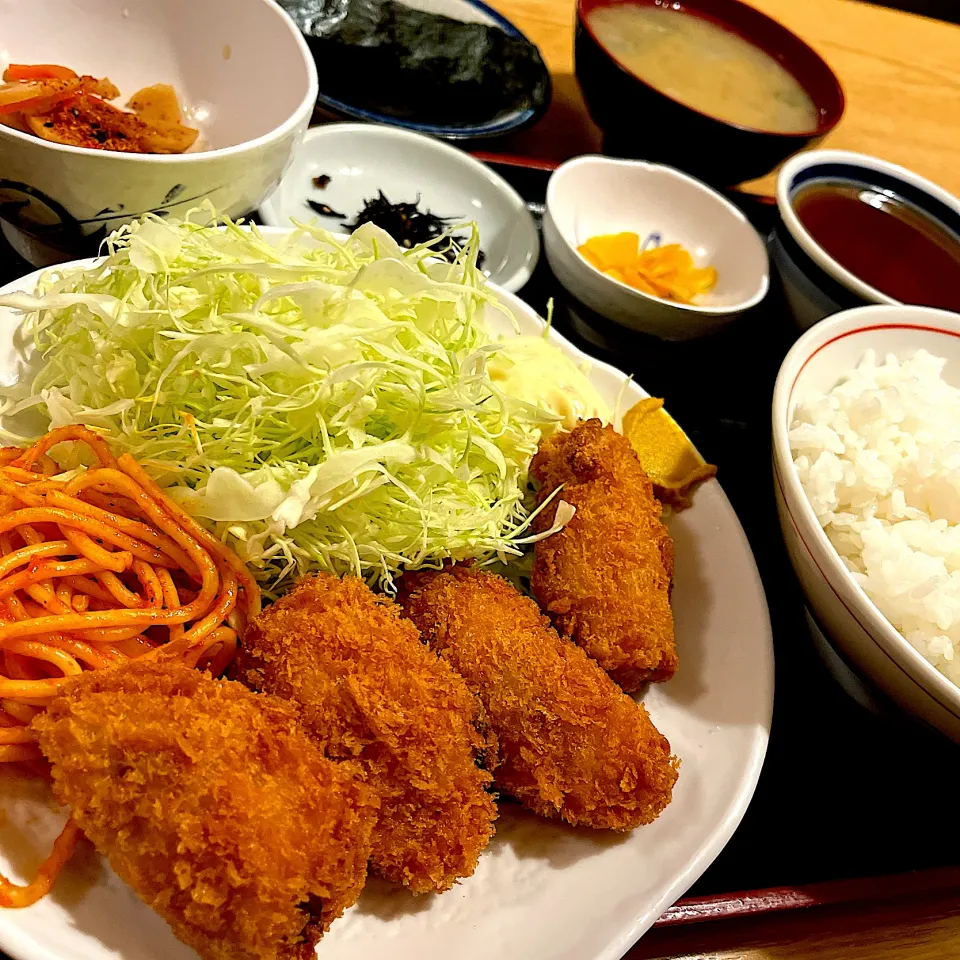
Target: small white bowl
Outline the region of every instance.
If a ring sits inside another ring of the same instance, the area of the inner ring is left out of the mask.
[[[773,452],[776,495],[781,528],[793,567],[800,581],[810,609],[830,639],[852,664],[902,707],[960,743],[960,688],[928,662],[885,618],[852,577],[823,530],[803,490],[793,464],[788,433],[798,402],[807,396],[828,391],[853,368],[869,348],[881,356],[893,353],[901,358],[921,348],[947,359],[944,375],[949,382],[960,386],[960,314],[917,306],[866,306],[845,311],[823,320],[800,337],[786,357],[778,374],[773,399]]]
[[[800,222],[793,205],[794,196],[802,186],[820,180],[849,180],[875,190],[896,194],[954,232],[960,234],[960,200],[930,181],[901,166],[867,155],[841,150],[815,150],[802,153],[787,161],[777,177],[776,198],[782,226],[778,226],[771,247],[772,258],[781,276],[788,304],[799,326],[804,329],[841,310],[868,304],[897,304],[901,302],[860,279],[825,251]]]
[[[82,73],[111,79],[121,90],[120,106],[139,88],[158,83],[172,84],[185,108],[186,120],[200,129],[200,139],[190,151],[176,156],[108,152],[55,144],[0,125],[0,202],[4,203],[2,230],[17,251],[37,266],[95,253],[99,238],[148,211],[181,215],[208,198],[222,215],[237,216],[251,212],[278,181],[310,119],[317,95],[317,71],[305,41],[291,20],[273,0],[83,0],[33,0],[0,4],[0,71],[9,63],[60,63]]]
[[[544,246],[551,269],[571,296],[602,316],[629,328],[670,340],[684,340],[713,333],[764,298],[769,286],[768,260],[764,243],[741,211],[715,191],[690,176],[665,165],[587,155],[567,162],[556,169],[548,185],[544,226]],[[718,285],[691,305],[675,303],[639,291],[600,272],[579,254],[577,248],[593,236],[631,231],[643,238],[658,233],[662,244],[679,243],[689,250],[698,266],[714,265],[718,273]]]
[[[521,196],[498,174],[460,149],[426,136],[390,126],[361,123],[339,123],[315,127],[307,133],[280,185],[260,207],[261,220],[272,226],[289,227],[293,218],[302,222],[316,221],[332,231],[355,219],[366,199],[375,198],[380,190],[392,203],[420,201],[420,209],[460,221],[476,220],[480,231],[480,245],[484,254],[483,271],[491,281],[514,293],[528,281],[539,258],[539,237],[534,221]],[[308,197],[346,215],[346,220],[318,216],[307,204]],[[331,182],[322,190],[312,186],[313,177],[328,175]]]

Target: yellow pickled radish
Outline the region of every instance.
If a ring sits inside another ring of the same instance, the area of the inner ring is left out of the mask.
[[[578,251],[593,267],[613,278],[645,293],[682,303],[690,303],[698,296],[711,290],[717,282],[717,272],[713,267],[697,268],[689,251],[679,244],[671,244],[640,251],[640,236],[630,231],[617,234],[594,236],[578,247]]]

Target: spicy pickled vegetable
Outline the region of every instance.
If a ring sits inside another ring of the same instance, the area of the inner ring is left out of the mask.
[[[108,80],[79,75],[70,68],[53,64],[11,64],[3,73],[3,83],[0,87],[0,123],[49,141],[72,146],[121,152],[167,154],[184,152],[197,141],[198,131],[184,124],[176,92],[168,84],[157,84],[136,92],[128,103],[128,112],[108,102],[120,96],[118,88]]]

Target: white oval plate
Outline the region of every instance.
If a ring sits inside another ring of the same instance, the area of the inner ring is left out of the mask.
[[[655,823],[624,835],[581,829],[541,820],[511,804],[502,804],[497,833],[474,875],[444,895],[416,897],[372,878],[358,903],[336,922],[318,949],[324,960],[482,960],[507,956],[533,960],[616,960],[683,894],[721,851],[739,823],[753,794],[766,750],[773,700],[773,648],[765,597],[751,550],[731,505],[715,480],[697,490],[693,507],[669,520],[677,554],[673,601],[681,669],[670,683],[652,686],[642,695],[652,717],[683,763],[672,803]],[[0,911],[0,947],[16,960],[184,960],[195,957],[88,846],[72,860],[50,895],[29,909]],[[43,784],[22,781],[0,770],[0,872],[24,881],[48,851],[64,819]],[[614,368],[592,360],[591,380],[612,407],[623,389],[623,410],[648,394]],[[17,315],[0,308],[0,377],[14,376],[25,361],[15,342]],[[501,300],[515,313],[523,333],[540,334],[545,323],[517,297],[500,291]],[[589,359],[553,330],[549,339],[578,362]],[[33,290],[38,273],[0,289]],[[508,333],[509,327],[494,316],[491,322]]]

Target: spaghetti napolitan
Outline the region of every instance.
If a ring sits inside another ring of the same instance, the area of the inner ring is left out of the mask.
[[[86,670],[108,669],[133,658],[171,659],[221,675],[235,655],[239,629],[260,610],[259,589],[239,559],[165,495],[128,454],[115,459],[104,440],[84,426],[68,426],[51,431],[32,447],[0,449],[0,762],[16,763],[29,774],[42,772],[42,758],[29,724],[70,678]],[[20,887],[0,877],[0,906],[27,906],[46,894],[76,844],[80,830],[69,820],[34,882]],[[61,474],[49,450],[68,440],[87,445],[96,460],[95,466]]]

